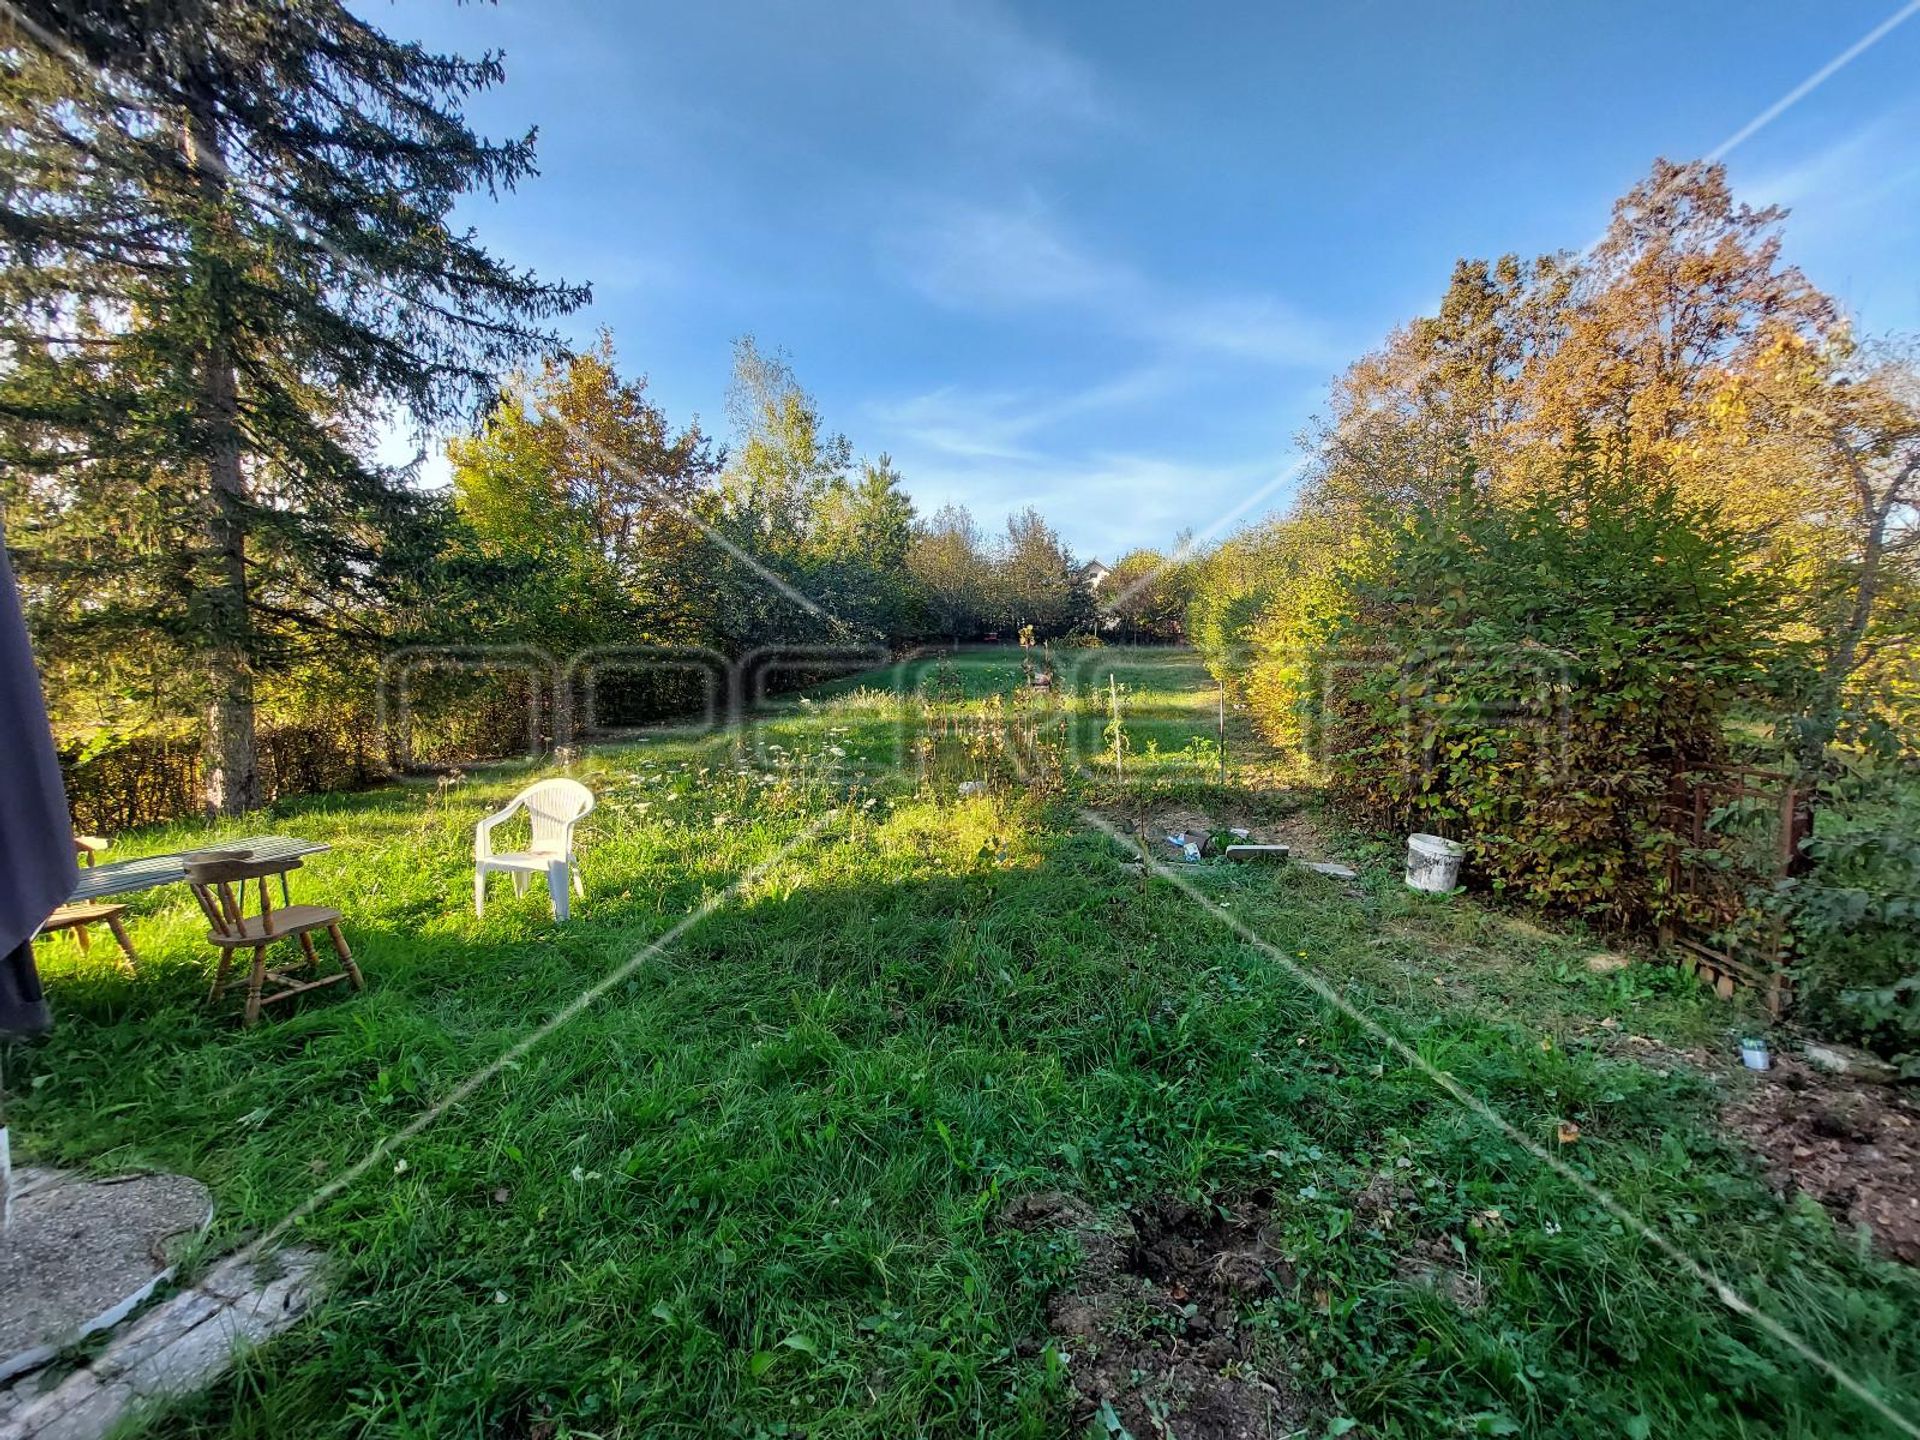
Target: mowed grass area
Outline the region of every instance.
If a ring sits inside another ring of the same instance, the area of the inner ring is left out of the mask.
[[[1257,820],[1304,801],[1249,787],[1272,763],[1230,724],[1228,785],[1219,788],[1212,684],[1185,652],[1098,651],[1037,711],[1010,693],[1018,652],[971,652],[825,688],[736,731],[593,751],[570,770],[604,797],[583,838],[588,897],[563,929],[499,880],[484,921],[470,907],[471,826],[535,773],[523,766],[283,804],[268,817],[121,837],[121,855],[275,829],[331,842],[294,880],[297,898],[341,905],[371,989],[318,998],[249,1032],[203,1003],[212,954],[184,889],[137,901],[135,975],[62,942],[41,947],[59,1032],[5,1057],[14,1142],[31,1161],[186,1170],[214,1186],[216,1251],[264,1231],[595,985],[620,975],[592,1004],[315,1209],[296,1234],[331,1255],[332,1295],[311,1320],[151,1428],[175,1436],[1057,1435],[1080,1432],[1067,1354],[1047,1334],[1045,1296],[1072,1273],[1073,1246],[995,1223],[1009,1197],[1060,1189],[1109,1214],[1166,1194],[1203,1203],[1262,1193],[1296,1281],[1247,1306],[1264,1364],[1298,1390],[1314,1435],[1867,1436],[1893,1425],[1721,1302],[1567,1178],[1540,1164],[1289,972],[1307,965],[1529,1136],[1550,1144],[1562,1120],[1581,1126],[1566,1160],[1899,1412],[1920,1419],[1920,1284],[1806,1203],[1782,1204],[1714,1122],[1725,1088],[1665,1048],[1729,1044],[1738,1016],[1657,967],[1597,976],[1582,963],[1596,945],[1401,888],[1390,846],[1355,846],[1357,887],[1290,868],[1197,867],[1202,895],[1137,871],[1080,813],[1147,809],[1162,792]],[[1107,672],[1131,690],[1136,765],[1124,790],[1098,764]],[[1356,1199],[1382,1176],[1408,1195],[1390,1225]],[[1424,1284],[1408,1256],[1437,1249],[1470,1285]],[[1029,737],[1018,769],[986,737],[1009,723]],[[712,911],[663,949],[650,945],[709,903]],[[1278,948],[1270,955],[1222,923],[1230,915]]]

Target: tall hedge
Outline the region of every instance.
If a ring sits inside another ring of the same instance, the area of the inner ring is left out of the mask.
[[[1706,507],[1684,501],[1672,487],[1627,473],[1604,474],[1576,461],[1558,491],[1513,508],[1470,494],[1415,512],[1395,534],[1385,565],[1342,570],[1345,591],[1317,662],[1321,683],[1304,698],[1336,799],[1376,823],[1440,833],[1464,841],[1477,877],[1537,904],[1607,924],[1649,923],[1667,913],[1668,796],[1681,778],[1724,761],[1730,712],[1740,698],[1766,685],[1777,618],[1775,585],[1752,561],[1749,543]]]

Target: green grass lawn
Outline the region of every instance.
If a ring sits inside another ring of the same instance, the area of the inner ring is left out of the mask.
[[[215,1251],[265,1231],[595,984],[624,972],[595,1002],[314,1209],[293,1233],[331,1255],[332,1293],[315,1315],[213,1392],[154,1422],[158,1434],[260,1436],[1058,1435],[1080,1431],[1073,1352],[1048,1334],[1047,1294],[1072,1280],[1075,1243],[997,1222],[1010,1197],[1059,1190],[1110,1216],[1156,1197],[1267,1206],[1290,1280],[1243,1307],[1253,1366],[1292,1388],[1308,1435],[1847,1436],[1898,1431],[1710,1293],[1576,1182],[1539,1162],[1289,971],[1304,965],[1534,1140],[1577,1122],[1567,1162],[1898,1411],[1920,1418],[1920,1284],[1806,1203],[1782,1204],[1714,1121],[1727,1084],[1673,1058],[1689,1046],[1729,1047],[1740,1018],[1668,970],[1588,971],[1594,943],[1402,888],[1390,846],[1346,840],[1358,886],[1287,868],[1197,867],[1187,887],[1141,873],[1081,812],[1148,812],[1160,795],[1260,820],[1304,803],[1256,784],[1275,768],[1230,715],[1222,787],[1213,686],[1190,653],[1111,650],[1056,654],[1061,694],[1036,706],[1017,694],[1019,652],[967,652],[829,686],[721,736],[655,739],[588,754],[570,770],[603,797],[582,841],[588,895],[564,929],[498,879],[484,922],[470,907],[472,824],[536,773],[518,766],[293,802],[215,829],[184,825],[120,838],[120,856],[270,829],[331,842],[295,879],[295,898],[339,905],[371,988],[322,994],[248,1032],[203,1002],[213,954],[183,887],[135,902],[136,974],[60,941],[40,947],[58,1033],[4,1057],[15,1146],[33,1161],[185,1170],[216,1190]],[[1107,675],[1125,689],[1127,784],[1112,777]],[[1357,1200],[1384,1176],[1405,1196],[1387,1218]],[[1408,1257],[1438,1253],[1464,1283],[1435,1286]],[[1017,733],[1020,769],[993,742],[1001,727]],[[670,946],[648,946],[709,906]]]

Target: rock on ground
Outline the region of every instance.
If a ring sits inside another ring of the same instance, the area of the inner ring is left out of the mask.
[[[1333,862],[1307,862],[1307,868],[1321,875],[1336,879],[1353,880],[1358,878],[1358,872],[1350,866]]]
[[[1830,1074],[1848,1077],[1868,1084],[1891,1084],[1900,1077],[1894,1066],[1870,1053],[1835,1043],[1807,1041],[1802,1048],[1807,1062],[1817,1069]]]

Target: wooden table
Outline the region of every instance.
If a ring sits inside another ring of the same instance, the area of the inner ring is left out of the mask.
[[[253,860],[295,859],[330,850],[330,844],[270,834],[208,844],[190,851],[168,853],[106,863],[81,869],[79,881],[70,895],[70,903],[84,902],[185,881],[186,865],[201,854],[247,852]],[[287,882],[284,872],[281,876],[284,902],[287,898]]]

